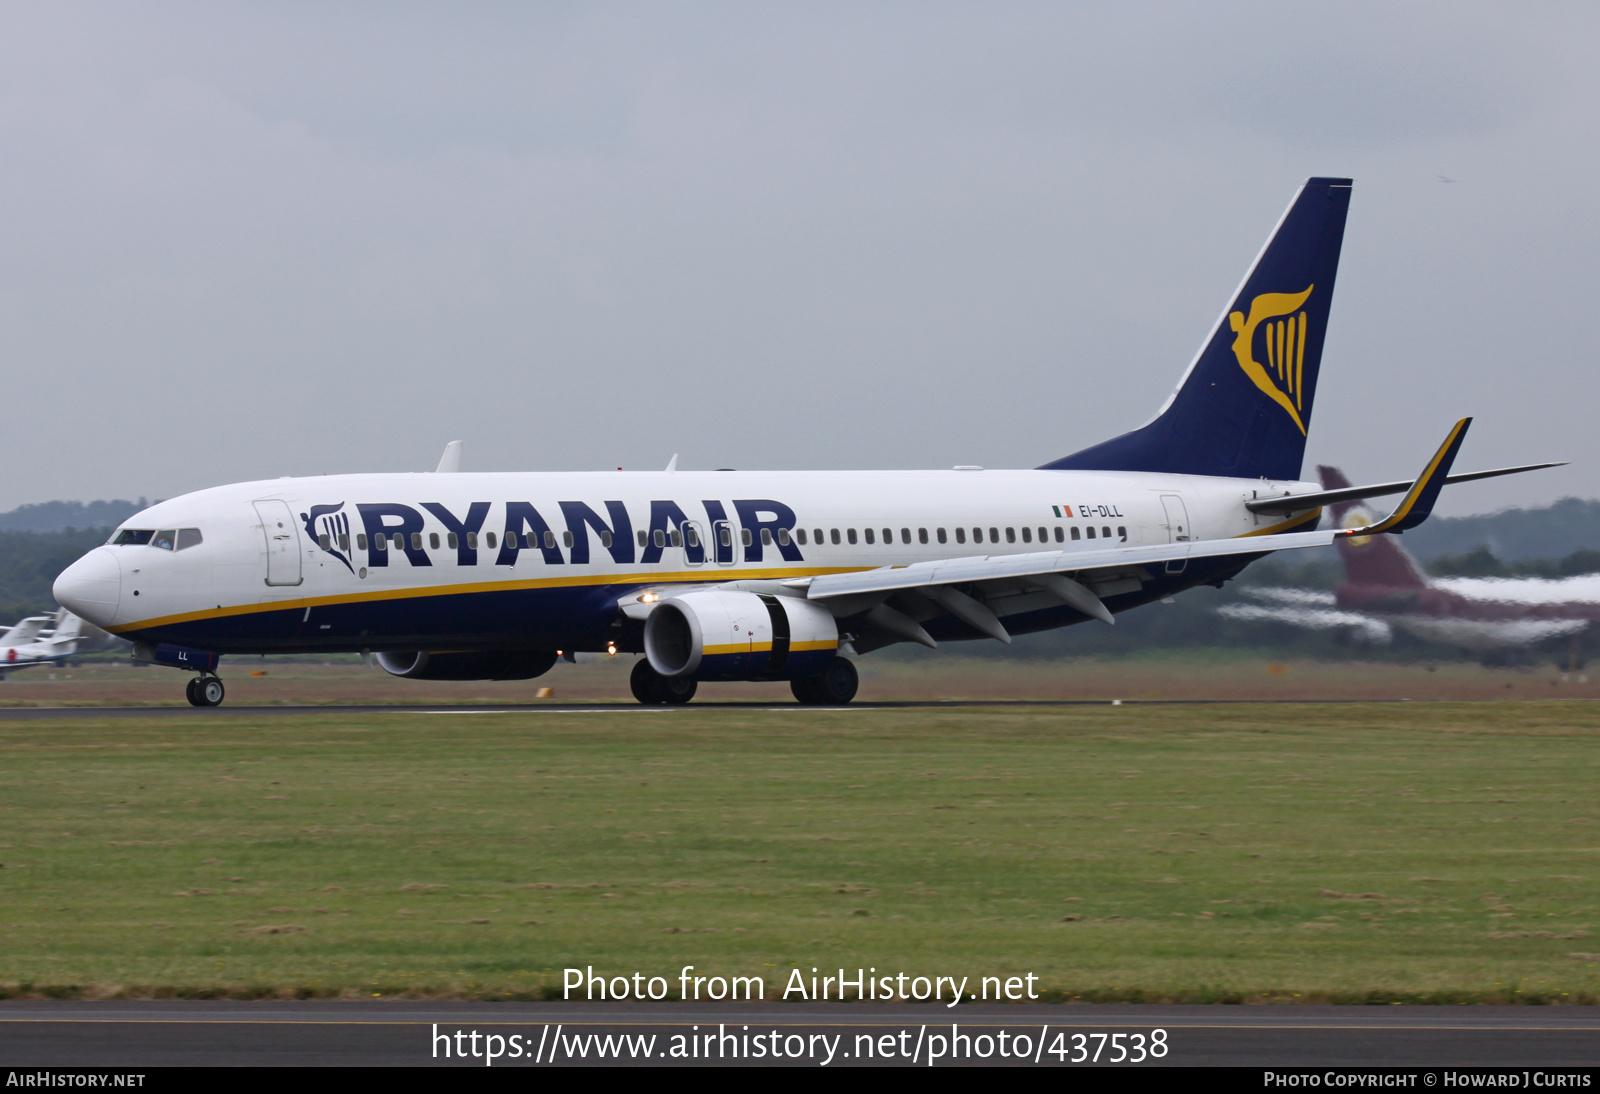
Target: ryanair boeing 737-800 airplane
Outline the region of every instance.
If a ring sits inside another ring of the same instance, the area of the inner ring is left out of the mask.
[[[575,650],[642,653],[631,679],[641,703],[687,703],[701,680],[786,680],[801,703],[848,703],[858,680],[850,658],[893,643],[991,639],[1099,620],[1200,584],[1220,584],[1268,552],[1329,544],[1350,530],[1314,531],[1326,501],[1404,493],[1394,512],[1362,533],[1400,532],[1425,520],[1444,484],[1530,468],[1448,475],[1470,419],[1459,422],[1416,480],[1326,493],[1299,479],[1351,189],[1350,179],[1312,178],[1302,187],[1170,398],[1145,427],[1031,470],[820,472],[459,473],[453,445],[434,474],[363,474],[252,482],[198,491],[145,509],[57,578],[55,597],[82,618],[134,642],[134,658],[193,671],[187,695],[198,706],[222,702],[221,654],[370,652],[390,674],[417,679],[532,679]]]

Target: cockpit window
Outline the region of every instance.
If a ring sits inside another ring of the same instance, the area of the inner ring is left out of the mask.
[[[155,532],[151,530],[122,529],[113,539],[113,545],[144,545],[149,544]]]
[[[150,546],[166,550],[174,550],[176,545],[176,530],[161,530],[156,532],[150,541]]]
[[[200,544],[204,541],[200,528],[183,528],[178,530],[177,537],[176,550],[181,551]]]

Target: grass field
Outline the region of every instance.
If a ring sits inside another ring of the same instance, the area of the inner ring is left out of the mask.
[[[571,965],[676,979],[678,970],[764,976],[771,999],[794,967],[977,976],[1035,974],[1051,999],[1600,1002],[1600,705],[1576,702],[1443,704],[793,710],[694,707],[683,710],[0,722],[0,983],[7,994],[539,996]]]
[[[1549,698],[1600,698],[1600,675],[1566,674],[1547,661],[1516,668],[1487,668],[1470,662],[1326,661],[1294,659],[1266,650],[1221,648],[1214,650],[1150,650],[1137,655],[1071,658],[983,658],[952,651],[901,651],[859,659],[862,700],[1129,699],[1362,699],[1467,700]],[[515,682],[406,681],[366,667],[355,657],[271,659],[229,657],[221,665],[230,705],[448,704],[496,704],[535,702],[541,689],[551,689],[553,702],[631,701],[627,678],[636,658],[585,655],[580,665],[561,663],[539,679]],[[98,660],[65,670],[23,669],[0,685],[0,706],[59,705],[184,705],[183,674],[163,668],[132,668],[125,658]],[[784,683],[714,683],[701,686],[700,700],[791,701]]]

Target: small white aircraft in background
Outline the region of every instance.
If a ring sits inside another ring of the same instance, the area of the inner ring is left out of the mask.
[[[82,636],[83,620],[63,607],[54,615],[42,615],[26,617],[0,635],[0,680],[8,679],[9,670],[43,664],[64,666],[67,658],[75,654]]]

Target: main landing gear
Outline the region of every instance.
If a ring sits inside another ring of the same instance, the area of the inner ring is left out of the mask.
[[[186,696],[189,703],[197,707],[217,707],[224,701],[225,690],[220,678],[208,675],[201,675],[190,680],[186,687]]]
[[[692,700],[697,690],[697,681],[691,678],[662,676],[651,667],[647,658],[642,658],[634,665],[629,682],[634,696],[643,705],[685,705]]]
[[[796,699],[803,705],[834,706],[848,704],[856,697],[860,678],[853,663],[844,657],[836,657],[819,675],[791,680],[791,689]],[[642,658],[635,663],[630,679],[631,692],[642,705],[679,705],[689,703],[696,695],[697,681],[691,678],[662,676],[651,667],[647,658]]]
[[[858,690],[859,676],[854,664],[844,657],[835,657],[820,675],[791,680],[791,690],[797,700],[804,705],[845,705],[853,700]]]

